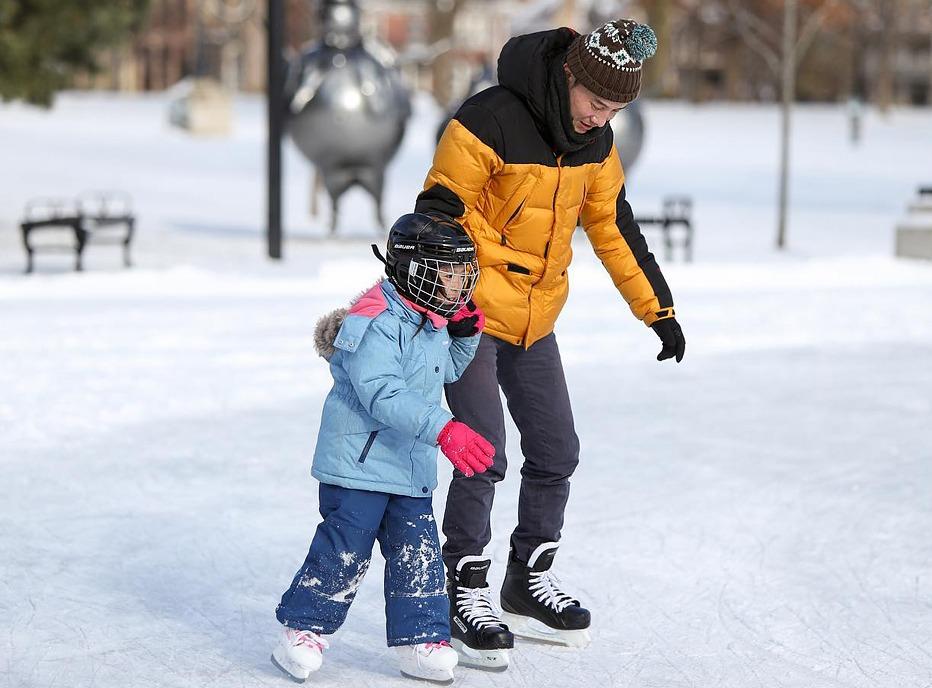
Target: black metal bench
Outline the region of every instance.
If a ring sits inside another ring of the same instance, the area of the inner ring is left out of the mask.
[[[103,192],[88,192],[80,195],[75,199],[60,199],[44,198],[34,199],[25,205],[24,220],[20,224],[27,260],[26,274],[34,271],[34,253],[39,252],[75,251],[75,270],[83,271],[83,253],[87,243],[122,245],[124,266],[131,267],[130,248],[135,230],[135,216],[132,211],[129,194],[117,191]],[[58,244],[36,245],[31,241],[33,233],[48,230],[64,231],[73,235],[74,243],[70,245]]]
[[[672,261],[674,250],[674,228],[682,228],[682,236],[680,240],[684,262],[692,262],[693,235],[692,214],[692,198],[685,196],[668,196],[663,199],[661,215],[657,216],[638,216],[634,219],[642,228],[659,227],[662,233],[662,238],[664,246],[665,260]]]

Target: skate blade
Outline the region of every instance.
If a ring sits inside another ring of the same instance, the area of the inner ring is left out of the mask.
[[[588,629],[568,630],[554,629],[531,617],[517,615],[509,612],[503,612],[502,620],[516,636],[574,648],[585,648],[591,641],[591,636]]]
[[[485,650],[474,649],[466,645],[461,641],[454,638],[451,642],[452,647],[457,651],[459,658],[459,665],[486,671],[501,672],[506,671],[509,665],[509,653],[507,649]]]
[[[439,685],[451,685],[454,681],[453,673],[452,669],[443,671],[430,672],[426,672],[422,675],[411,673],[401,669],[400,672],[405,678],[427,682]]]
[[[285,674],[287,678],[297,683],[304,683],[307,679],[311,672],[309,670],[303,669],[294,663],[283,657],[280,662],[274,651],[270,657],[272,664]]]

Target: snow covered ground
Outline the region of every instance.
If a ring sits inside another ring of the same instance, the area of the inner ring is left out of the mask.
[[[633,319],[580,235],[572,275],[573,291],[558,330],[583,448],[556,570],[594,612],[594,643],[581,652],[522,642],[507,674],[457,670],[460,686],[926,687],[932,680],[932,263],[892,259],[893,228],[918,184],[932,182],[932,110],[897,110],[885,119],[870,113],[861,147],[849,146],[841,108],[801,107],[796,113],[789,251],[773,253],[777,113],[772,107],[649,103],[648,139],[628,193],[637,212],[653,213],[666,193],[690,193],[696,202],[696,262],[664,262],[689,345],[682,365],[656,363],[657,337]],[[307,218],[309,172],[292,147],[286,148],[288,259],[280,265],[263,259],[263,104],[254,98],[237,102],[237,131],[230,139],[196,140],[167,127],[165,98],[65,95],[51,113],[7,104],[0,111],[0,687],[289,686],[267,660],[276,628],[273,607],[302,559],[318,518],[309,462],[329,374],[310,346],[314,321],[374,280],[379,271],[367,244],[378,237],[368,199],[356,190],[347,197],[338,242],[324,239],[327,217]],[[77,193],[90,188],[121,188],[132,192],[141,221],[135,268],[123,271],[114,247],[89,247],[85,274],[72,274],[68,256],[39,255],[37,275],[25,276],[16,223],[28,197]],[[314,686],[404,686],[385,647],[378,556]],[[421,100],[401,152],[389,171],[386,216],[408,211],[429,164],[437,112]],[[493,585],[500,581],[516,507],[518,475],[514,470],[498,493],[494,514]],[[442,514],[445,488],[434,499]]]

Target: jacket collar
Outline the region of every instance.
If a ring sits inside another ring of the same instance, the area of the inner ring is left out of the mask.
[[[426,315],[428,320],[435,330],[439,331],[445,328],[448,323],[447,319],[411,301],[399,293],[393,284],[388,280],[383,279],[381,284],[382,289],[385,294],[390,310],[414,322],[420,322],[421,314]]]

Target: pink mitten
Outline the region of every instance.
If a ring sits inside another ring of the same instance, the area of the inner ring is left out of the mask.
[[[488,441],[465,424],[454,419],[448,422],[442,429],[437,438],[437,442],[442,452],[451,462],[454,466],[468,477],[483,472],[493,465],[493,458],[495,454],[495,449]]]

